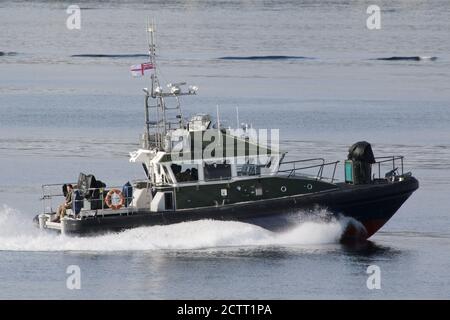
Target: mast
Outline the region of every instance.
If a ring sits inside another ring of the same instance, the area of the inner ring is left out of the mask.
[[[181,87],[187,84],[185,82],[173,83],[167,85],[169,91],[164,93],[157,76],[155,24],[147,20],[147,34],[149,62],[152,66],[153,71],[151,75],[151,85],[150,90],[144,90],[146,94],[145,99],[145,118],[146,124],[145,129],[146,141],[145,139],[147,149],[153,148],[159,151],[164,150],[165,139],[171,131],[184,128],[184,123],[181,111],[181,106],[179,97],[183,95],[195,95],[198,89],[196,86],[189,86],[188,91],[183,91]],[[165,97],[175,98],[176,102],[175,107],[166,107]],[[154,116],[156,121],[150,121],[150,108],[155,109]],[[150,105],[149,100],[150,97],[156,100],[155,105]]]
[[[149,106],[148,102],[149,98],[156,98],[156,94],[155,89],[159,87],[159,83],[156,74],[156,56],[155,33],[155,26],[153,20],[151,23],[148,18],[147,23],[147,30],[146,28],[148,47],[149,61],[154,71],[151,75],[150,92],[146,91],[145,102],[146,133],[147,144],[147,148],[150,148],[151,144],[151,140],[150,127],[151,124],[149,116],[149,108],[156,108],[156,117],[154,137],[156,146],[158,149],[161,147],[161,143],[159,125],[159,110],[158,106]]]

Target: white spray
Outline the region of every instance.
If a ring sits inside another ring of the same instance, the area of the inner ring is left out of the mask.
[[[180,223],[166,226],[141,227],[117,233],[113,233],[94,237],[81,237],[65,236],[49,232],[44,232],[34,227],[29,216],[4,205],[0,210],[0,250],[29,251],[134,251],[168,249],[178,249],[222,248],[231,247],[311,245],[337,243],[345,230],[350,220],[346,218],[338,219],[310,219],[298,218],[293,227],[287,231],[281,232],[272,232],[254,225],[238,222],[206,220]]]

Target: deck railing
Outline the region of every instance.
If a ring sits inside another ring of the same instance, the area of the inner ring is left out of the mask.
[[[377,167],[378,175],[378,179],[384,178],[386,177],[381,177],[381,168],[383,163],[387,163],[391,162],[392,164],[392,170],[386,174],[390,174],[389,173],[395,174],[398,169],[400,169],[400,174],[403,175],[404,173],[404,167],[403,162],[404,156],[393,155],[391,156],[377,157],[375,158],[375,162],[376,163],[372,164],[372,169],[375,165]],[[397,165],[400,164],[399,168],[395,165]],[[375,175],[374,173],[374,177],[375,179]]]
[[[278,173],[288,173],[288,177],[296,176],[297,171],[312,169],[317,168],[318,172],[314,176],[316,180],[330,180],[332,184],[335,179],[336,168],[339,161],[330,162],[326,162],[324,158],[309,158],[311,159],[306,159],[290,161],[284,161],[280,162]],[[324,168],[327,166],[333,166],[333,172],[331,177],[324,177]],[[309,163],[307,162],[321,162],[318,164],[307,165],[305,166],[299,164]],[[281,170],[282,166],[291,165],[291,168],[286,169],[282,169]]]
[[[73,186],[72,205],[71,209],[74,215],[75,213],[74,208],[79,208],[83,211],[87,210],[103,212],[99,215],[105,214],[104,210],[115,211],[106,205],[105,200],[107,192],[113,189],[121,191],[124,198],[124,203],[122,208],[127,209],[125,212],[127,214],[132,213],[135,209],[132,205],[133,195],[127,197],[122,191],[124,186],[93,188],[83,189],[84,193],[90,192],[92,193],[98,193],[98,197],[87,198],[82,195],[82,199],[75,199],[75,193],[82,191],[76,187],[76,183],[71,183]],[[62,190],[63,184],[50,184],[42,185],[42,191],[43,195],[41,199],[43,202],[43,213],[54,213],[60,205],[64,204],[65,198]],[[85,208],[85,203],[89,203],[89,208]],[[58,203],[53,203],[56,202],[54,198],[58,199]],[[119,212],[123,213],[123,209]],[[92,206],[94,202],[96,205]]]

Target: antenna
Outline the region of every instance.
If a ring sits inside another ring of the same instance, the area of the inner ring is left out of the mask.
[[[237,105],[236,108],[236,115],[237,125],[236,129],[239,129],[239,109]]]
[[[148,20],[147,18],[147,36],[149,51],[149,55],[152,63],[155,61],[152,61],[155,55],[155,26],[154,21],[150,22],[149,18]]]
[[[157,78],[156,75],[156,57],[155,30],[155,25],[153,19],[152,19],[151,23],[149,18],[147,18],[147,29],[146,27],[147,37],[148,47],[149,61],[154,72],[151,73],[151,96],[155,98],[155,91],[156,87],[159,87],[159,83]]]

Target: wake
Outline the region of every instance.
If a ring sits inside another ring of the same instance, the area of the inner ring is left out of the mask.
[[[142,227],[128,230],[118,233],[113,233],[91,237],[82,237],[66,236],[50,232],[42,232],[33,225],[30,217],[14,209],[4,205],[0,210],[0,251],[134,251],[195,249],[260,246],[281,246],[310,245],[338,243],[347,226],[352,223],[351,219],[330,217],[314,219],[306,218],[302,215],[295,216],[294,227],[284,232],[272,232],[254,225],[239,222],[206,220],[187,222],[164,226]]]

